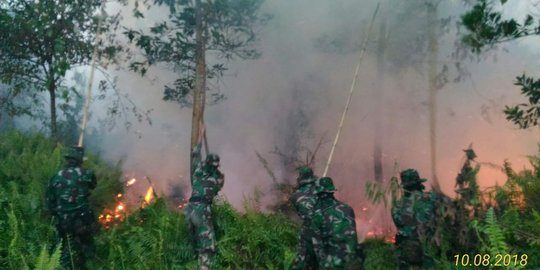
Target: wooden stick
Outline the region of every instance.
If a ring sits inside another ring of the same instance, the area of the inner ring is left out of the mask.
[[[207,137],[206,132],[206,125],[204,130],[203,137],[205,151],[206,156],[207,155],[209,154],[209,150]],[[204,126],[204,123],[202,119],[201,120],[201,121]]]
[[[367,43],[369,39],[369,36],[371,32],[374,21],[380,5],[380,3],[378,3],[374,12],[371,20],[369,25],[367,34],[362,45],[358,63],[356,67],[355,74],[351,85],[350,90],[349,96],[344,110],[340,122],[339,127],[330,152],[324,172],[323,177],[327,175],[328,170],[331,163],[335,148],[339,139],[340,134],[342,129],[346,114],[348,110],[350,104],[351,98],[355,88],[356,82],[358,76],[360,65],[366,50]]]
[[[87,125],[88,119],[88,112],[90,104],[93,81],[95,71],[96,59],[98,55],[98,46],[100,42],[101,29],[101,25],[103,17],[103,12],[98,19],[97,26],[96,39],[96,43],[94,47],[92,58],[91,67],[88,86],[87,87],[87,91],[85,103],[82,120],[82,124],[80,130],[80,134],[78,144],[79,147],[83,147],[84,136]],[[100,11],[102,11],[105,0],[101,2]]]

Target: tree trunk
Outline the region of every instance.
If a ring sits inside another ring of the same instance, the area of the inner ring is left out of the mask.
[[[54,141],[58,142],[57,120],[56,105],[56,98],[55,94],[56,86],[54,80],[54,76],[50,75],[48,81],[48,90],[50,97],[50,115],[51,127],[50,125],[51,132],[51,136]]]
[[[437,3],[429,1],[427,3],[427,17],[429,41],[428,45],[429,49],[429,119],[430,141],[431,174],[433,187],[436,191],[440,191],[440,187],[437,176],[437,146],[436,142],[437,134],[437,125],[436,127],[437,111],[436,95],[437,87],[437,69],[438,45],[436,29],[437,29]]]
[[[377,87],[375,87],[374,107],[375,114],[374,125],[375,123],[374,134],[374,146],[373,150],[374,164],[374,177],[377,182],[382,183],[383,179],[382,143],[381,141],[383,134],[382,128],[383,122],[383,114],[382,109],[384,85],[384,57],[386,42],[386,24],[385,17],[383,14],[382,18],[379,33],[377,55]]]
[[[205,63],[205,44],[203,18],[203,12],[200,0],[195,0],[196,16],[196,63],[195,86],[193,93],[193,111],[192,122],[191,145],[191,153],[197,143],[199,135],[200,125],[202,122],[204,113],[205,95],[206,64]],[[190,169],[191,173],[193,171],[191,167]]]

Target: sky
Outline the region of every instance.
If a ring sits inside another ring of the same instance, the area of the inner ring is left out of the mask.
[[[261,203],[268,206],[276,200],[271,191],[272,180],[257,157],[256,151],[266,159],[279,181],[295,178],[293,167],[271,151],[277,147],[284,153],[294,155],[293,149],[302,146],[314,150],[321,137],[323,143],[316,155],[315,174],[322,175],[350,89],[356,65],[360,62],[358,80],[328,174],[333,178],[338,189],[336,197],[354,207],[359,221],[358,230],[361,238],[382,221],[389,228],[388,210],[381,206],[372,206],[366,201],[365,183],[373,180],[373,150],[376,137],[381,143],[385,181],[396,174],[396,169],[415,168],[430,183],[428,80],[425,13],[418,9],[407,9],[405,2],[394,0],[383,1],[368,40],[364,57],[360,60],[359,46],[367,36],[369,22],[378,1],[334,0],[267,0],[261,9],[274,17],[261,31],[257,47],[263,55],[258,60],[232,61],[226,75],[219,84],[219,91],[228,97],[217,104],[206,107],[205,118],[210,150],[221,155],[221,169],[225,176],[225,185],[221,194],[240,210],[243,200],[258,190],[263,194]],[[519,130],[504,118],[504,106],[524,102],[513,82],[516,76],[526,72],[534,75],[539,66],[536,55],[537,45],[534,41],[511,42],[481,56],[469,54],[464,60],[452,57],[458,37],[456,21],[465,8],[460,1],[443,2],[439,8],[439,18],[452,18],[447,27],[439,29],[439,70],[447,64],[449,81],[437,93],[437,143],[438,177],[443,191],[453,198],[456,177],[465,159],[463,152],[471,143],[482,165],[478,179],[481,188],[504,183],[505,177],[499,168],[507,159],[517,171],[528,166],[527,156],[537,153],[538,129]],[[143,110],[152,109],[152,125],[137,122],[129,131],[120,126],[110,131],[100,130],[99,144],[94,150],[113,163],[122,160],[126,178],[148,176],[154,184],[158,193],[169,194],[174,184],[189,188],[188,164],[191,122],[191,109],[162,100],[164,85],[173,81],[176,74],[162,66],[151,68],[146,79],[128,71],[114,71],[122,90]],[[143,28],[163,18],[163,10],[151,9],[144,20],[129,18],[131,8],[124,8],[124,25]],[[98,119],[104,115],[106,103],[94,102],[90,109],[94,113],[89,125],[99,129]],[[131,189],[132,196],[142,195],[147,187],[143,180]],[[457,60],[469,74],[455,83]],[[337,40],[344,50],[338,51],[317,40]],[[385,40],[387,48],[379,59],[377,53],[379,40]],[[510,14],[519,14],[529,7],[516,6]],[[387,26],[386,36],[380,36],[383,20]],[[299,160],[305,159],[305,151],[296,154]],[[381,131],[376,135],[376,123],[380,123]]]

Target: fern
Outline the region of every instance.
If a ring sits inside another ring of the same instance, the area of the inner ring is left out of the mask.
[[[59,246],[54,250],[53,254],[49,254],[45,245],[43,245],[40,254],[37,259],[37,261],[34,267],[34,269],[39,270],[55,270],[59,268],[60,266],[61,249],[61,245],[57,245]]]

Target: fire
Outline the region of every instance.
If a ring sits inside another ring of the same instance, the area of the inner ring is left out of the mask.
[[[119,203],[116,208],[117,211],[123,211],[124,209],[124,205],[121,203]]]
[[[148,189],[144,198],[144,200],[146,204],[150,204],[150,203],[152,200],[154,196],[153,197],[154,190],[153,192],[153,188],[151,185]]]
[[[390,230],[376,229],[375,229],[368,231],[366,234],[366,238],[384,238],[384,240],[388,243],[395,243],[395,234]]]
[[[182,200],[182,201],[178,206],[177,208],[182,209],[188,204],[188,202],[185,198],[183,199]]]
[[[129,180],[126,184],[127,188],[128,187],[132,185],[136,182],[136,178],[133,178]]]
[[[101,214],[99,215],[98,220],[102,225],[105,229],[108,229],[114,225],[121,223],[124,219],[126,214],[126,208],[123,202],[119,201],[114,208],[114,210],[108,209],[107,208],[103,210]],[[122,196],[118,197],[116,198],[120,198]]]

